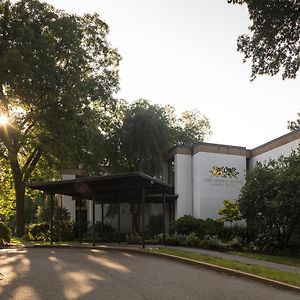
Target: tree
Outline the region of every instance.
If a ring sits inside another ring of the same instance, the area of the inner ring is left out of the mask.
[[[118,101],[116,105],[108,115],[105,127],[109,129],[105,133],[108,157],[107,168],[113,171],[141,171],[153,175],[159,175],[162,167],[162,162],[167,154],[167,150],[176,145],[180,145],[201,142],[206,136],[210,134],[210,125],[208,119],[197,110],[183,112],[178,118],[174,107],[169,105],[163,106],[151,103],[144,99],[140,99],[135,102],[130,104],[123,100]]]
[[[42,3],[36,0],[22,0],[13,4],[9,1],[0,1],[0,109],[2,117],[2,123],[0,127],[0,155],[8,163],[13,179],[16,201],[17,236],[21,236],[24,232],[24,198],[26,185],[30,180],[33,172],[39,161],[43,158],[49,163],[54,164],[75,165],[76,161],[86,161],[91,162],[91,157],[101,158],[99,146],[102,142],[102,135],[99,129],[99,119],[104,105],[108,105],[111,101],[111,95],[118,89],[118,65],[120,57],[107,41],[108,26],[101,20],[97,14],[87,14],[80,17],[57,10],[46,3]]]
[[[244,54],[244,61],[248,60],[252,60],[252,72],[251,79],[254,80],[257,75],[265,74],[272,75],[282,72],[283,79],[288,78],[295,78],[300,66],[299,54],[300,48],[300,2],[296,0],[228,0],[229,3],[237,3],[241,4],[246,3],[248,7],[249,15],[252,24],[249,28],[252,34],[243,34],[238,39],[238,50]]]
[[[171,106],[163,106],[151,104],[148,100],[140,99],[131,104],[124,101],[118,101],[116,105],[107,116],[105,128],[109,129],[105,132],[106,144],[106,148],[105,152],[109,154],[106,163],[106,167],[109,171],[118,172],[127,172],[140,171],[156,177],[161,176],[162,163],[164,160],[168,149],[175,145],[202,141],[207,134],[210,127],[208,119],[197,111],[184,112],[179,119],[175,113],[175,109]],[[130,204],[130,209],[132,216],[133,232],[138,232],[139,226],[140,204]],[[111,206],[109,210],[110,215],[116,214],[116,208]]]
[[[125,160],[130,171],[141,171],[152,175],[156,175],[160,172],[163,157],[168,148],[168,127],[166,121],[163,117],[162,108],[156,105],[152,105],[147,101],[140,99],[133,104],[126,112],[124,118],[120,136],[120,152],[125,156]]]
[[[223,204],[224,204],[224,208],[221,209],[217,212],[222,216],[219,220],[222,222],[230,222],[230,226],[234,222],[241,220],[240,212],[238,204],[227,199],[224,199]]]
[[[297,230],[297,225],[300,221],[300,192],[299,188],[300,182],[300,148],[296,153],[294,150],[290,156],[286,157],[281,156],[278,160],[270,160],[264,164],[258,162],[254,169],[247,173],[246,178],[246,182],[239,197],[238,202],[241,211],[242,217],[246,219],[248,232],[251,238],[255,243],[264,248],[281,247],[286,247],[294,234],[300,234]]]
[[[183,111],[178,118],[176,117],[175,110],[172,106],[166,106],[164,109],[167,116],[169,126],[170,134],[170,140],[169,142],[171,146],[193,144],[198,143],[202,141],[211,134],[210,128],[210,124],[208,118],[199,111],[195,109],[190,111]]]

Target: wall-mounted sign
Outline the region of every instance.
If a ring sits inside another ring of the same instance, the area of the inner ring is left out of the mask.
[[[230,178],[238,178],[236,177],[240,174],[239,173],[235,167],[231,167],[223,166],[221,167],[215,166],[209,171],[211,175],[211,176],[215,177]]]

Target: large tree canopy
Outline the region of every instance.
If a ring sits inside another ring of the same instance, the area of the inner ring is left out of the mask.
[[[296,0],[228,0],[229,3],[246,3],[248,7],[250,20],[253,22],[249,28],[251,33],[241,35],[238,39],[238,50],[244,54],[244,60],[252,60],[252,73],[251,80],[255,79],[257,75],[265,74],[274,75],[281,73],[283,78],[295,78],[300,66],[300,60],[299,56],[300,50],[300,1]]]
[[[69,165],[76,161],[85,161],[100,156],[95,155],[95,151],[100,151],[99,146],[102,140],[102,136],[99,128],[99,119],[104,106],[110,104],[112,93],[118,89],[118,65],[120,57],[107,41],[108,27],[96,14],[87,14],[80,17],[60,11],[49,5],[35,0],[23,0],[14,3],[0,0],[0,109],[3,121],[8,119],[8,123],[2,122],[0,126],[0,156],[9,165],[13,179],[16,197],[17,223],[17,234],[21,236],[24,232],[24,201],[25,187],[30,178],[35,167],[42,157],[46,157],[48,161],[59,161],[63,158],[64,163]]]
[[[107,144],[107,168],[111,171],[142,171],[152,175],[159,175],[162,167],[162,163],[168,150],[173,146],[201,142],[204,138],[210,134],[210,123],[206,117],[196,110],[182,112],[179,118],[176,114],[174,107],[169,105],[165,106],[150,103],[148,100],[140,99],[130,104],[125,101],[119,101],[111,113],[107,115],[107,123],[104,127],[109,129],[105,133]]]

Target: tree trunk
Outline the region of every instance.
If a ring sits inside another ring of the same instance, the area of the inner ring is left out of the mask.
[[[25,207],[25,187],[21,179],[17,179],[19,180],[15,183],[16,203],[16,233],[17,237],[21,237],[24,235],[25,231],[25,215],[24,211]]]
[[[10,155],[10,164],[13,177],[15,193],[16,201],[16,233],[17,237],[20,237],[24,235],[25,231],[25,213],[24,215],[25,207],[25,185],[23,181],[23,177],[16,155]]]

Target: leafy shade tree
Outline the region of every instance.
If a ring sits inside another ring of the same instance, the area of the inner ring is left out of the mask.
[[[118,102],[115,108],[107,116],[107,123],[103,126],[109,129],[105,132],[108,157],[107,166],[111,171],[142,171],[152,175],[158,175],[161,170],[163,160],[166,154],[167,150],[176,145],[189,144],[203,141],[205,137],[210,134],[210,123],[206,117],[196,110],[183,112],[178,118],[174,107],[169,105],[163,106],[151,104],[148,100],[140,99],[131,104],[123,100]]]
[[[239,205],[238,204],[227,199],[224,199],[223,203],[224,205],[224,207],[218,211],[219,215],[223,216],[219,219],[222,222],[230,222],[230,226],[234,222],[241,220]]]
[[[248,232],[250,237],[255,243],[263,248],[282,247],[286,247],[294,234],[300,234],[297,230],[297,225],[300,221],[300,192],[299,188],[300,182],[300,148],[298,151],[293,153],[288,157],[281,157],[277,160],[269,160],[266,164],[258,163],[254,169],[247,173],[246,178],[246,182],[239,197],[238,202],[241,211],[242,217],[246,219]]]
[[[175,110],[172,106],[168,106],[163,109],[167,112],[168,125],[170,133],[170,142],[171,146],[178,145],[185,145],[189,144],[198,143],[202,141],[211,134],[210,125],[208,118],[201,113],[200,111],[196,110],[186,111],[182,112],[178,119],[176,116]]]
[[[65,165],[74,166],[76,161],[88,162],[92,165],[92,158],[101,159],[100,146],[102,142],[102,135],[99,129],[99,120],[102,114],[102,107],[111,103],[111,94],[118,89],[118,65],[120,57],[107,41],[108,26],[95,14],[87,14],[80,17],[56,9],[46,3],[42,3],[36,0],[23,0],[16,2],[0,1],[0,22],[1,26],[0,41],[0,109],[1,113],[0,136],[0,156],[8,163],[13,180],[16,200],[16,227],[18,236],[24,235],[24,200],[26,184],[30,181],[33,172],[39,161],[43,158],[49,163],[58,164],[63,160]]]
[[[165,158],[168,149],[177,144],[188,144],[202,141],[208,133],[210,127],[208,119],[197,111],[185,112],[178,118],[175,113],[175,109],[171,106],[163,106],[152,104],[148,100],[141,99],[131,104],[124,101],[119,101],[114,109],[108,115],[106,128],[111,128],[105,134],[107,147],[106,151],[108,154],[107,167],[110,171],[117,172],[140,171],[157,177],[161,174],[162,162]],[[132,215],[133,232],[138,232],[139,222],[140,205],[133,204],[129,207]],[[109,210],[110,217],[116,213],[116,207],[111,206]]]
[[[168,147],[168,127],[166,121],[163,116],[162,108],[156,105],[152,105],[148,102],[144,100],[139,100],[132,105],[129,110],[126,111],[124,118],[120,136],[120,151],[124,156],[129,171],[140,171],[145,172],[151,175],[157,175],[161,168],[162,159]]]
[[[281,71],[283,79],[288,78],[295,78],[300,66],[299,54],[300,48],[300,1],[294,0],[228,0],[229,3],[237,3],[241,4],[246,3],[248,7],[249,15],[252,24],[249,28],[251,34],[243,34],[238,39],[238,50],[244,54],[244,60],[252,60],[252,74],[251,79],[254,80],[256,76],[262,74],[275,75]]]

